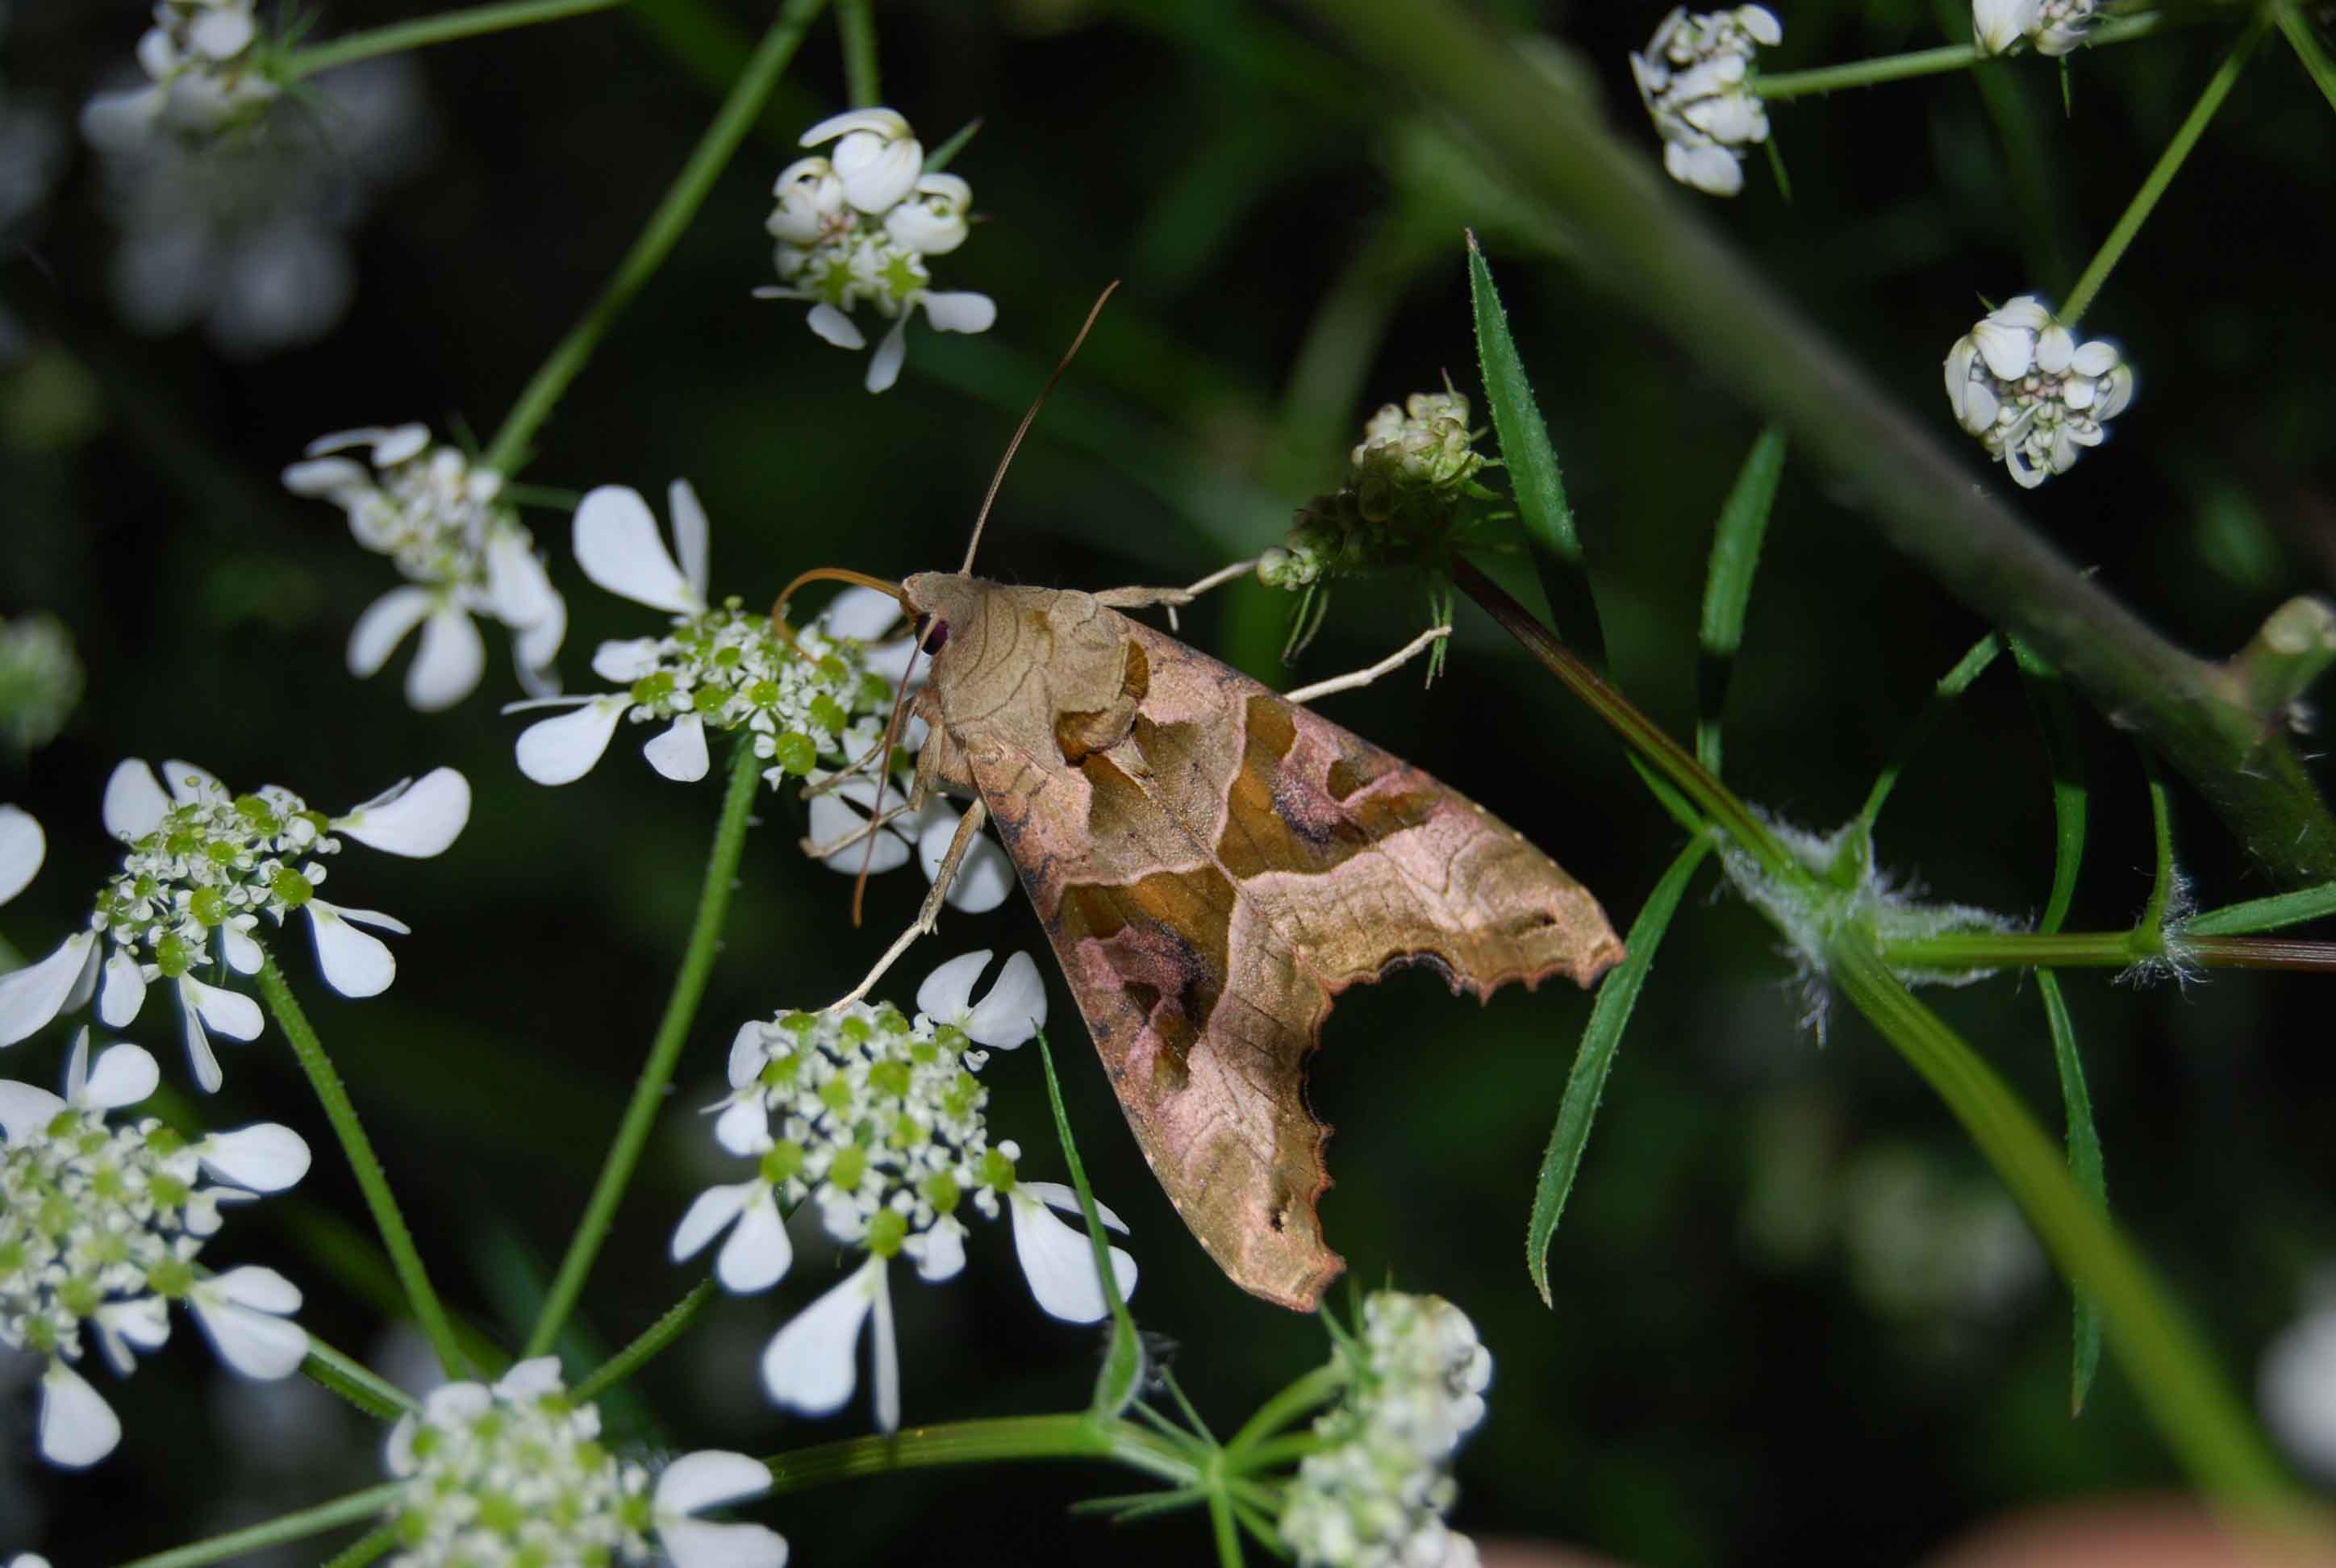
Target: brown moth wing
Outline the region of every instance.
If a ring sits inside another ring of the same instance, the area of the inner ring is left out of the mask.
[[[1037,663],[1007,699],[964,700],[978,683],[936,669],[935,685],[970,773],[1036,904],[1139,1143],[1164,1191],[1213,1259],[1243,1289],[1289,1308],[1310,1310],[1344,1263],[1323,1242],[1316,1203],[1329,1183],[1321,1149],[1328,1135],[1303,1097],[1304,1067],[1338,993],[1406,962],[1427,962],[1480,998],[1503,983],[1562,975],[1586,986],[1623,953],[1594,898],[1523,837],[1433,778],[1203,654],[1077,594],[966,583],[983,591],[980,665]]]

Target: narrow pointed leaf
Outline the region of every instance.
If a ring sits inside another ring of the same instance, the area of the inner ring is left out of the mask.
[[[2263,932],[2294,925],[2336,913],[2336,882],[2325,882],[2308,888],[2227,906],[2195,916],[2182,927],[2185,936],[2230,936]]]
[[[1771,510],[1784,467],[1787,443],[1781,426],[1770,425],[1756,440],[1725,502],[1715,530],[1700,618],[1696,748],[1698,761],[1714,774],[1721,773],[1721,718],[1735,657],[1740,646],[1746,613]]]
[[[2001,650],[2001,641],[1992,631],[1981,638],[1937,684],[1931,696],[1902,738],[1893,758],[1878,776],[1858,817],[1869,833],[1904,768],[1926,741],[1945,711],[1995,659]]]

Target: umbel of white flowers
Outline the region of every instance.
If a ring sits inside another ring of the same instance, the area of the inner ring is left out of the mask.
[[[451,707],[474,690],[484,666],[484,646],[472,617],[491,617],[512,629],[514,663],[523,689],[539,696],[559,689],[551,667],[567,631],[567,609],[535,550],[532,536],[500,498],[503,479],[495,470],[472,466],[462,452],[433,442],[426,425],[410,424],[335,432],[308,443],[306,461],[287,467],[282,481],[295,494],[326,499],[343,508],[357,543],[391,560],[407,581],[369,605],[352,629],[346,654],[350,673],[363,679],[379,671],[409,632],[422,628],[420,649],[408,671],[404,692],[411,706],[425,713]],[[370,466],[340,453],[357,448],[369,449]]]
[[[2098,0],[1972,0],[1973,41],[1982,54],[2004,54],[2026,43],[2040,54],[2054,56],[2068,54],[2082,43],[2098,8]]]
[[[58,734],[81,696],[86,680],[68,628],[53,615],[36,614],[9,619],[0,617],[0,735],[21,755],[44,745]]]
[[[82,112],[81,125],[84,137],[96,147],[119,150],[161,131],[197,136],[209,134],[248,120],[279,93],[279,85],[266,73],[254,0],[158,0],[152,8],[152,24],[138,42],[137,61],[150,81],[141,88],[93,97]]]
[[[14,1044],[96,995],[100,1020],[122,1028],[139,1017],[149,986],[167,981],[180,1005],[186,1048],[199,1086],[209,1093],[223,1080],[209,1034],[251,1040],[263,1029],[262,1010],[250,998],[197,977],[220,959],[238,975],[258,973],[266,957],[255,933],[263,916],[280,927],[296,911],[307,916],[325,980],[345,997],[376,996],[393,982],[396,963],[389,948],[360,925],[405,934],[409,929],[391,915],[330,903],[316,893],[343,836],[394,854],[424,859],[443,852],[467,823],[472,794],[463,774],[446,767],[406,782],[336,818],[313,810],[299,797],[274,784],[238,797],[204,769],[176,760],[162,765],[168,790],[142,760],[119,764],[107,784],[102,811],[106,829],[126,846],[122,867],[101,892],[86,925],[42,961],[0,978],[0,1046]],[[0,885],[38,863],[40,843],[20,833],[0,833]],[[99,989],[101,938],[112,944]]]
[[[756,297],[813,302],[806,323],[823,341],[855,351],[867,343],[852,313],[863,302],[893,324],[868,362],[866,390],[879,394],[895,384],[904,357],[907,322],[920,307],[938,331],[986,332],[996,321],[996,303],[981,293],[934,291],[927,258],[957,250],[969,234],[970,186],[954,174],[923,172],[925,153],[905,118],[890,108],[853,110],[822,122],[803,134],[799,144],[809,149],[834,141],[832,154],[803,158],[781,171],[774,190],[778,201],[765,226],[777,242],[774,258],[783,284],[755,288]]]
[[[1450,1531],[1444,1521],[1457,1495],[1448,1466],[1461,1441],[1483,1419],[1492,1363],[1466,1315],[1441,1298],[1386,1290],[1366,1299],[1359,1335],[1339,1335],[1334,1364],[1348,1378],[1340,1401],[1313,1425],[1322,1447],[1304,1458],[1284,1500],[1279,1532],[1303,1568],[1353,1568],[1365,1564],[1474,1568],[1479,1559],[1472,1540]]]
[[[2034,296],[2020,295],[1993,310],[1956,343],[1944,363],[1945,389],[1957,419],[2023,488],[2033,488],[2072,467],[2083,450],[2103,441],[2105,423],[2127,407],[2135,389],[2135,375],[2110,342],[2096,339],[2079,343]]]
[[[1780,43],[1780,21],[1765,6],[1750,5],[1726,11],[1690,15],[1683,6],[1672,10],[1659,26],[1645,51],[1630,56],[1634,79],[1664,143],[1664,165],[1672,179],[1714,195],[1732,196],[1742,189],[1742,148],[1767,141],[1769,129],[1762,101],[1748,86],[1756,46]]]
[[[468,1381],[440,1386],[396,1424],[386,1443],[386,1467],[401,1482],[387,1510],[398,1544],[388,1568],[452,1568],[487,1563],[578,1564],[668,1561],[678,1568],[782,1568],[788,1555],[785,1539],[761,1524],[716,1523],[693,1517],[698,1510],[758,1495],[771,1485],[766,1466],[742,1454],[710,1449],[674,1457],[652,1481],[647,1466],[620,1459],[600,1442],[598,1406],[575,1400],[565,1390],[556,1358],[520,1361],[492,1386]]]
[[[45,1358],[37,1445],[44,1458],[67,1467],[94,1465],[119,1443],[121,1421],[75,1367],[92,1338],[117,1374],[129,1375],[134,1353],[158,1349],[169,1338],[172,1301],[188,1308],[227,1367],[247,1377],[273,1380],[293,1372],[307,1354],[307,1337],[287,1316],[301,1305],[297,1287],[269,1268],[245,1265],[215,1275],[197,1265],[198,1255],[222,1222],[222,1205],[290,1187],[307,1171],[310,1152],[297,1134],[277,1124],[259,1124],[190,1141],[151,1118],[109,1125],[109,1114],[148,1098],[160,1080],[153,1057],[135,1045],[116,1044],[91,1061],[86,1028],[71,1050],[63,1096],[15,1080],[0,1083],[0,1345]]]
[[[973,1001],[973,986],[992,955],[984,950],[949,961],[924,980],[913,1020],[886,1003],[747,1023],[734,1040],[728,1067],[733,1092],[715,1105],[715,1137],[728,1153],[757,1162],[753,1176],[704,1192],[683,1216],[671,1242],[676,1262],[696,1254],[726,1229],[715,1275],[731,1291],[759,1292],[779,1282],[793,1261],[784,1213],[808,1202],[831,1239],[866,1252],[866,1261],[777,1332],[762,1357],[763,1382],[776,1403],[812,1415],[830,1414],[849,1401],[856,1386],[857,1339],[871,1321],[877,1427],[889,1433],[900,1425],[900,1379],[889,1286],[892,1261],[906,1257],[929,1283],[950,1279],[964,1267],[967,1208],[990,1218],[1010,1214],[1017,1256],[1038,1306],[1063,1321],[1097,1322],[1108,1310],[1088,1234],[1051,1212],[1077,1213],[1077,1197],[1067,1186],[1019,1180],[1016,1144],[989,1142],[985,1110],[988,1093],[977,1076],[990,1050],[1018,1047],[1044,1025],[1046,998],[1036,967],[1025,953],[1009,958],[984,998]],[[1136,1283],[1134,1261],[1114,1247],[1111,1264],[1123,1299]],[[1124,1232],[1117,1217],[1098,1204],[1104,1223]]]

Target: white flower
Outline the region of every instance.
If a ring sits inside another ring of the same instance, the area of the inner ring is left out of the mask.
[[[2336,1297],[2322,1280],[2314,1302],[2274,1338],[2263,1354],[2258,1375],[2258,1398],[2266,1426],[2300,1466],[2323,1479],[2336,1476]]]
[[[195,1262],[205,1242],[222,1223],[221,1204],[287,1189],[307,1174],[310,1151],[290,1128],[266,1123],[189,1141],[152,1120],[109,1125],[109,1115],[151,1096],[160,1081],[153,1057],[134,1045],[113,1045],[91,1063],[86,1028],[71,1051],[63,1096],[26,1084],[0,1080],[0,1345],[46,1357],[38,1446],[51,1462],[73,1467],[93,1464],[113,1449],[122,1432],[118,1417],[75,1368],[91,1337],[117,1373],[131,1372],[136,1352],[158,1349],[169,1338],[168,1302],[184,1301],[226,1365],[243,1376],[269,1380],[289,1375],[307,1354],[307,1334],[287,1318],[301,1304],[298,1290],[273,1270],[249,1265],[209,1276]]]
[[[81,122],[83,134],[92,145],[117,151],[163,132],[192,137],[208,136],[253,117],[281,91],[266,71],[253,0],[156,0],[152,24],[139,41],[136,58],[151,82],[141,88],[98,95],[84,107]]]
[[[1054,1317],[1089,1323],[1106,1312],[1092,1246],[1084,1230],[1059,1221],[1048,1210],[1078,1211],[1070,1188],[1018,1179],[1017,1144],[989,1142],[979,1073],[990,1047],[1013,1047],[1044,1022],[1045,995],[1027,957],[1016,954],[982,1001],[972,1001],[972,985],[991,955],[980,951],[947,963],[927,979],[913,1021],[891,1007],[861,1004],[823,1014],[788,1013],[740,1029],[727,1064],[732,1093],[715,1105],[715,1138],[728,1153],[757,1162],[754,1177],[709,1189],[692,1204],[672,1238],[676,1261],[695,1255],[727,1229],[715,1275],[732,1290],[762,1290],[783,1278],[793,1261],[783,1215],[807,1202],[832,1239],[866,1251],[865,1261],[781,1329],[765,1349],[764,1384],[776,1402],[814,1415],[839,1409],[857,1388],[856,1347],[861,1327],[872,1324],[877,1424],[892,1431],[900,1419],[899,1373],[890,1301],[891,1261],[906,1258],[928,1283],[950,1279],[964,1267],[967,1206],[990,1219],[1010,1212],[1017,1256],[1038,1305]],[[1137,1281],[1134,1260],[1115,1247],[1110,1256],[1123,1298]],[[1124,1231],[1116,1216],[1098,1207],[1105,1224]]]
[[[0,736],[5,736],[19,753],[28,753],[45,745],[58,734],[83,691],[84,674],[65,626],[52,615],[31,615],[10,620],[0,617]],[[0,112],[0,229],[4,229],[8,181],[5,114]]]
[[[2098,338],[2079,344],[2036,297],[2020,294],[1993,310],[1956,344],[1944,363],[1945,389],[1957,419],[2024,488],[2035,488],[2050,475],[2068,472],[2085,448],[2100,443],[2106,422],[2120,413],[2131,401],[2136,378],[2113,345]]]
[[[576,1402],[565,1390],[556,1358],[543,1357],[516,1363],[497,1383],[458,1382],[435,1388],[394,1427],[384,1449],[387,1468],[403,1484],[390,1509],[401,1547],[390,1568],[449,1568],[464,1563],[620,1562],[647,1563],[658,1547],[679,1568],[782,1568],[787,1554],[784,1538],[760,1525],[715,1524],[693,1517],[698,1510],[757,1495],[769,1486],[768,1469],[744,1455],[706,1450],[674,1458],[653,1485],[644,1466],[622,1461],[601,1442],[598,1406]]]
[[[587,494],[575,513],[574,549],[578,562],[596,585],[673,618],[665,636],[601,643],[593,658],[594,673],[628,689],[594,696],[549,697],[509,705],[506,713],[560,706],[573,711],[533,724],[517,738],[520,770],[538,784],[564,784],[583,777],[598,763],[622,721],[661,726],[644,746],[646,759],[664,777],[687,783],[704,777],[711,766],[706,732],[745,731],[773,786],[814,773],[822,755],[840,766],[874,742],[857,743],[868,717],[890,709],[893,688],[862,667],[852,646],[813,623],[785,642],[766,615],[747,611],[736,598],[708,606],[709,547],[707,520],[692,487],[677,479],[669,489],[675,550],[668,551],[647,502],[630,488],[604,484]]]
[[[1663,140],[1665,169],[1675,180],[1714,195],[1733,196],[1742,188],[1741,148],[1767,141],[1768,127],[1762,101],[1748,86],[1757,46],[1781,43],[1781,24],[1767,8],[1756,5],[1691,16],[1682,5],[1665,16],[1644,52],[1630,56],[1634,80]]]
[[[926,258],[957,250],[969,234],[971,187],[954,174],[921,172],[923,151],[905,120],[891,109],[853,111],[815,125],[802,140],[806,148],[840,137],[831,156],[801,159],[781,172],[774,191],[778,200],[765,226],[777,242],[774,261],[782,283],[755,289],[756,297],[810,301],[807,326],[823,341],[855,351],[868,341],[851,314],[864,301],[893,324],[870,359],[864,385],[874,394],[893,385],[904,358],[907,321],[920,307],[937,330],[978,334],[995,324],[996,304],[982,293],[933,291]]]
[[[464,776],[447,767],[398,785],[338,818],[326,817],[279,785],[237,797],[207,771],[183,762],[165,762],[168,792],[143,761],[119,764],[106,786],[102,820],[126,848],[122,868],[101,894],[87,927],[39,963],[0,979],[0,1045],[14,1044],[97,993],[99,1018],[111,1027],[125,1027],[138,1017],[150,985],[169,980],[180,1002],[187,1049],[200,1086],[214,1091],[223,1077],[209,1036],[255,1039],[264,1027],[261,1010],[248,996],[207,983],[195,973],[219,959],[236,974],[257,973],[266,956],[255,933],[263,916],[280,927],[295,911],[307,913],[323,976],[341,995],[367,998],[388,988],[395,964],[388,947],[359,926],[404,934],[408,928],[385,913],[336,905],[316,894],[326,873],[321,858],[338,852],[342,835],[389,853],[421,859],[442,853],[467,823],[472,795]],[[113,944],[99,987],[99,940]]]
[[[2068,54],[2082,43],[2098,10],[2098,0],[1972,0],[1973,39],[1981,54],[2010,53],[2025,42],[2048,57]]]
[[[0,905],[9,902],[29,884],[45,858],[45,836],[37,820],[15,805],[0,805]]]
[[[439,711],[459,702],[475,687],[484,665],[484,648],[472,617],[492,617],[512,629],[514,659],[521,686],[537,696],[558,688],[550,668],[566,632],[567,609],[535,550],[532,537],[510,507],[499,502],[503,476],[492,469],[472,467],[460,450],[433,443],[426,425],[408,424],[335,432],[308,443],[307,460],[286,468],[282,481],[294,493],[329,500],[344,510],[358,544],[392,560],[407,582],[375,599],[353,627],[347,648],[348,667],[360,679],[376,673],[410,632],[422,628],[421,648],[407,674],[406,698],[418,711]],[[371,466],[341,453],[366,448]]]

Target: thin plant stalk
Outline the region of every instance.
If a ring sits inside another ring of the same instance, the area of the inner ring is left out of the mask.
[[[226,1562],[375,1517],[389,1509],[402,1490],[402,1483],[388,1483],[252,1525],[122,1564],[122,1568],[201,1568],[207,1564]]]
[[[837,0],[836,15],[842,44],[849,104],[855,109],[877,107],[882,103],[872,0]]]
[[[1995,56],[1984,54],[1973,44],[1945,46],[1812,69],[1753,76],[1747,84],[1755,94],[1772,102],[1924,76],[1964,71]],[[2169,24],[2162,14],[2153,12],[2104,21],[2091,30],[2085,42],[2089,48],[2146,37]]]
[[[1018,1460],[1086,1459],[1107,1461],[1132,1468],[1173,1486],[1199,1487],[1206,1483],[1200,1465],[1170,1438],[1124,1419],[1101,1420],[1086,1413],[1004,1417],[907,1428],[892,1434],[847,1439],[777,1455],[765,1461],[773,1475],[773,1494],[785,1494],[847,1479],[920,1468]]]
[[[613,8],[626,0],[507,0],[365,30],[293,52],[283,63],[284,75],[295,81],[365,60]]]

